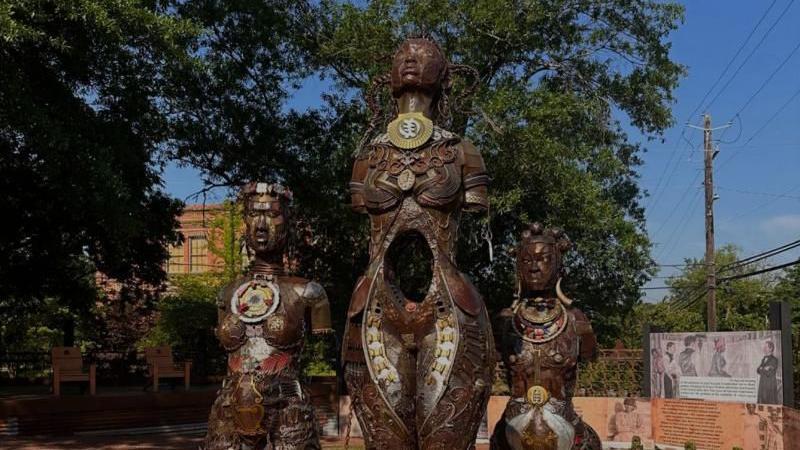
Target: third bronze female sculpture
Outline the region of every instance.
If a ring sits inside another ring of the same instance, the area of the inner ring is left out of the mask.
[[[464,210],[483,211],[488,207],[487,190],[488,179],[480,153],[466,140],[433,124],[448,113],[448,95],[454,75],[475,70],[449,64],[440,48],[431,39],[406,39],[394,56],[391,73],[376,79],[368,101],[374,114],[372,126],[381,115],[376,100],[377,90],[389,84],[398,113],[385,132],[359,150],[350,184],[353,210],[369,214],[371,226],[370,261],[365,274],[358,281],[351,299],[343,349],[345,378],[368,449],[471,448],[489,396],[494,364],[494,345],[487,313],[481,296],[453,263],[460,213]],[[400,289],[400,280],[406,275],[396,262],[414,239],[430,249],[432,273],[427,289],[417,298]]]
[[[575,385],[578,359],[592,359],[596,352],[596,340],[587,317],[561,291],[562,254],[572,245],[560,229],[545,229],[541,224],[534,223],[523,232],[521,241],[516,248],[518,296],[512,307],[501,312],[502,323],[497,330],[499,347],[507,370],[507,380],[511,390],[511,398],[500,421],[495,428],[491,442],[491,449],[540,450],[601,450],[601,443],[596,432],[575,413],[571,401]]]

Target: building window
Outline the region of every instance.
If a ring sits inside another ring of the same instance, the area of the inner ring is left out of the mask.
[[[177,246],[173,245],[169,245],[168,249],[169,251],[168,273],[181,273],[185,271],[184,248],[182,244]]]
[[[202,236],[197,236],[195,237],[190,237],[190,272],[195,273],[207,271],[207,260],[208,244],[206,238]]]

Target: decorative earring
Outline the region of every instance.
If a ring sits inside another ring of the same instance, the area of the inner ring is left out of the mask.
[[[563,304],[566,306],[570,306],[572,304],[573,300],[569,298],[565,295],[561,289],[561,282],[563,278],[559,277],[555,287],[556,289],[556,293],[558,298],[561,302]]]

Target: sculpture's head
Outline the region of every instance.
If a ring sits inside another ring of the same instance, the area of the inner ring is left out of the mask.
[[[765,355],[771,355],[774,353],[775,345],[771,340],[769,340],[765,342],[763,347],[763,351]]]
[[[570,249],[572,244],[563,231],[557,228],[545,228],[538,222],[532,224],[522,232],[521,239],[515,250],[518,283],[522,292],[535,292],[547,290],[554,287],[562,271],[562,254]]]
[[[292,197],[291,191],[280,184],[273,184],[258,182],[253,182],[244,186],[241,192],[240,197],[244,204],[244,220],[246,227],[245,237],[247,245],[256,255],[263,255],[278,252],[282,252],[286,244],[288,235],[289,204]]]
[[[396,99],[405,92],[419,90],[435,97],[444,89],[450,88],[449,64],[440,48],[434,41],[424,38],[409,38],[402,43],[393,57],[390,75],[390,83],[392,94]]]
[[[395,101],[405,93],[412,92],[422,92],[431,97],[431,120],[437,121],[440,125],[445,126],[451,118],[452,110],[458,110],[465,100],[476,90],[479,80],[479,73],[470,66],[450,63],[437,43],[429,37],[409,37],[401,43],[394,55],[390,72],[374,77],[366,93],[366,102],[371,114],[370,122],[358,147],[357,153],[362,149],[371,136],[372,132],[387,118],[385,113],[392,110],[382,103],[382,93],[388,87]],[[468,81],[452,102],[449,96],[453,86],[453,78],[460,75]]]

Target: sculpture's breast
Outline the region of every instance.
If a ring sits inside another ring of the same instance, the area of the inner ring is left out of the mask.
[[[296,350],[302,345],[305,331],[304,304],[297,296],[291,287],[281,283],[281,290],[284,294],[284,300],[280,306],[276,309],[275,313],[271,315],[261,324],[262,332],[265,338],[271,345],[280,349],[289,350]]]
[[[367,208],[373,213],[380,213],[398,207],[404,197],[411,196],[422,206],[445,209],[457,206],[461,199],[462,189],[462,181],[459,164],[459,147],[445,141],[431,144],[421,149],[403,150],[388,144],[374,145],[368,156],[369,166],[364,185],[364,197]]]
[[[515,321],[513,332],[514,336],[508,360],[511,371],[513,396],[524,396],[530,386],[540,385],[545,387],[550,393],[558,398],[563,398],[567,396],[568,385],[574,377],[579,355],[579,338],[574,329],[572,317],[567,315],[568,321],[558,334],[544,342],[538,342],[528,337],[532,334],[526,329],[524,322]]]

